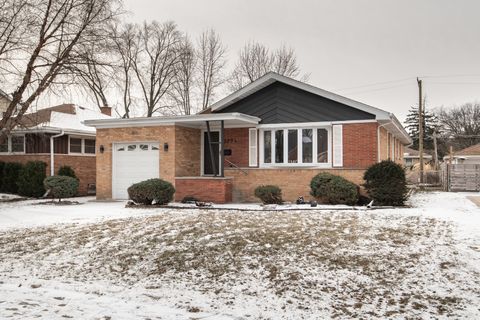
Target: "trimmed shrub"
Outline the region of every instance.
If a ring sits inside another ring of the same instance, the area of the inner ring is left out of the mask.
[[[388,160],[373,165],[368,168],[364,175],[365,184],[364,185],[368,194],[374,201],[374,205],[402,206],[407,198],[408,189],[407,188],[405,172],[402,166],[392,161]]]
[[[22,164],[14,162],[7,162],[4,166],[3,175],[2,188],[3,192],[15,194],[17,194],[18,190],[17,181],[19,177],[20,170],[23,168]]]
[[[75,196],[78,191],[79,183],[77,179],[71,177],[65,176],[49,176],[44,181],[44,186],[46,190],[50,190],[50,195],[54,198],[58,198],[60,203],[62,198],[66,198]]]
[[[60,176],[66,176],[78,179],[78,178],[76,175],[74,169],[69,166],[61,166],[59,169],[57,174]]]
[[[263,204],[281,204],[283,203],[281,190],[278,186],[272,185],[263,185],[257,187],[254,192],[255,196],[261,200]]]
[[[17,184],[18,188],[18,194],[23,196],[32,197],[42,197],[45,193],[45,189],[43,183],[46,177],[46,163],[41,161],[30,161],[25,164],[22,168],[19,173]]]
[[[129,198],[138,204],[151,205],[155,201],[156,204],[165,205],[172,201],[175,190],[171,183],[158,178],[154,178],[137,183],[132,185],[128,189]]]
[[[0,162],[0,192],[3,192],[3,182],[5,162],[1,161]]]
[[[359,197],[358,186],[342,177],[328,173],[321,173],[312,178],[310,185],[311,189],[311,195],[315,197],[320,203],[356,205]]]

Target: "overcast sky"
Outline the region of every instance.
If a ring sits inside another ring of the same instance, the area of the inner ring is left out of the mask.
[[[302,71],[310,74],[310,84],[323,88],[395,113],[402,120],[409,107],[418,102],[417,76],[423,77],[428,107],[448,106],[480,100],[480,0],[294,0],[125,0],[125,7],[131,14],[129,19],[133,21],[156,20],[161,22],[171,20],[177,23],[180,29],[194,38],[206,28],[213,28],[218,32],[229,49],[229,60],[234,61],[242,45],[249,40],[262,42],[273,48],[285,43],[295,49]]]

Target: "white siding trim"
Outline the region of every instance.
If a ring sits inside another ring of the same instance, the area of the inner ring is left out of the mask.
[[[333,166],[336,167],[343,167],[343,126],[341,125],[333,125],[332,128],[332,133],[333,137],[332,141],[333,155]]]
[[[258,160],[257,162],[258,156],[258,132],[256,128],[250,128],[249,131],[249,166],[252,167],[256,167],[258,164]]]

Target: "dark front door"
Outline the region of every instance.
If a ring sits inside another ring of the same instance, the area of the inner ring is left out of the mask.
[[[203,157],[204,161],[203,166],[205,176],[206,175],[214,175],[214,169],[212,165],[212,159],[210,150],[209,146],[208,133],[204,131],[204,140]],[[216,143],[211,145],[213,152],[215,171],[218,176],[219,173],[219,144],[217,143],[219,140],[219,132],[210,132],[211,140]]]

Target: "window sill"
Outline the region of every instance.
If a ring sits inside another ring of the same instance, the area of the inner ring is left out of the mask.
[[[96,154],[84,153],[69,153],[64,155],[75,156],[96,156]]]
[[[24,155],[27,153],[23,152],[0,152],[0,155]]]
[[[322,168],[332,168],[332,166],[330,163],[318,164],[320,163],[316,163],[314,164],[262,164],[258,167],[260,168],[264,168],[281,169],[306,169],[313,168],[311,169]]]

